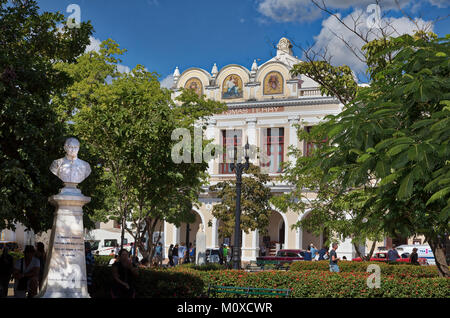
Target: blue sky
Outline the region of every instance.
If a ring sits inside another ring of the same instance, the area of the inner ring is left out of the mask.
[[[346,51],[344,43],[334,38],[330,29],[337,33],[341,30],[344,37],[349,37],[349,41],[358,45],[357,41],[338,24],[335,19],[317,9],[309,0],[131,0],[127,1],[113,0],[37,0],[41,9],[47,11],[59,11],[69,16],[66,10],[69,4],[80,5],[82,21],[90,20],[95,29],[93,45],[99,41],[111,38],[128,50],[123,59],[123,65],[132,68],[137,64],[142,64],[150,71],[155,71],[161,75],[161,81],[172,73],[177,65],[181,72],[192,66],[200,67],[210,71],[214,62],[220,68],[228,64],[240,64],[250,69],[253,59],[260,59],[260,64],[273,57],[276,51],[273,46],[283,35],[300,45],[315,45],[318,50],[328,45],[335,64],[349,64],[358,74],[363,72],[363,68],[352,54]],[[420,17],[423,23],[450,14],[450,0],[399,0],[403,10],[414,18]],[[350,18],[349,14],[361,12],[366,14],[367,7],[376,0],[325,0],[329,7],[340,13],[342,18]],[[393,4],[393,0],[386,0],[382,3],[382,14],[386,14],[390,21],[397,26],[401,33],[410,32],[412,25]],[[433,31],[442,36],[450,31],[450,18],[433,25]],[[302,59],[302,51],[294,46],[294,54]]]

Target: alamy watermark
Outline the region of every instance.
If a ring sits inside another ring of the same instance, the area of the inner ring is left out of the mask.
[[[80,28],[81,22],[81,9],[79,5],[77,4],[71,4],[67,6],[66,11],[67,13],[71,13],[68,18],[67,20],[67,24],[68,28]]]
[[[380,288],[381,286],[381,270],[379,265],[374,264],[370,264],[367,269],[367,272],[372,273],[372,274],[368,277],[366,282],[368,287],[372,289],[375,288]]]
[[[376,28],[381,29],[381,9],[379,5],[377,4],[369,4],[366,10],[366,13],[371,13],[368,17],[366,24],[369,29]]]

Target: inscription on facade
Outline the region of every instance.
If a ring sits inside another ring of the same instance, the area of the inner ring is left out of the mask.
[[[284,106],[279,106],[281,107],[270,107],[252,108],[232,109],[230,109],[222,113],[221,115],[231,115],[244,114],[259,113],[263,113],[280,112],[284,111]]]

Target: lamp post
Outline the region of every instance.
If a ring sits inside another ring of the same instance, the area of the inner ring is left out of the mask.
[[[236,177],[236,200],[235,223],[235,234],[233,254],[233,269],[240,269],[240,263],[241,247],[240,236],[241,232],[240,229],[241,201],[241,197],[242,175],[243,171],[249,169],[249,161],[248,148],[249,150],[248,138],[245,147],[245,163],[238,162],[237,157],[237,150],[235,146],[234,156],[234,162],[230,164],[230,168],[235,171]],[[235,135],[235,145],[237,144],[237,138]]]

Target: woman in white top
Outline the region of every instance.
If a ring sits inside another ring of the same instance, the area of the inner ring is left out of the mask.
[[[15,279],[14,290],[15,297],[20,298],[25,298],[28,291],[28,298],[34,297],[37,293],[37,291],[39,284],[39,278],[40,262],[38,258],[34,257],[35,251],[34,247],[31,245],[26,245],[24,252],[24,257],[20,259],[16,262],[13,275]]]

